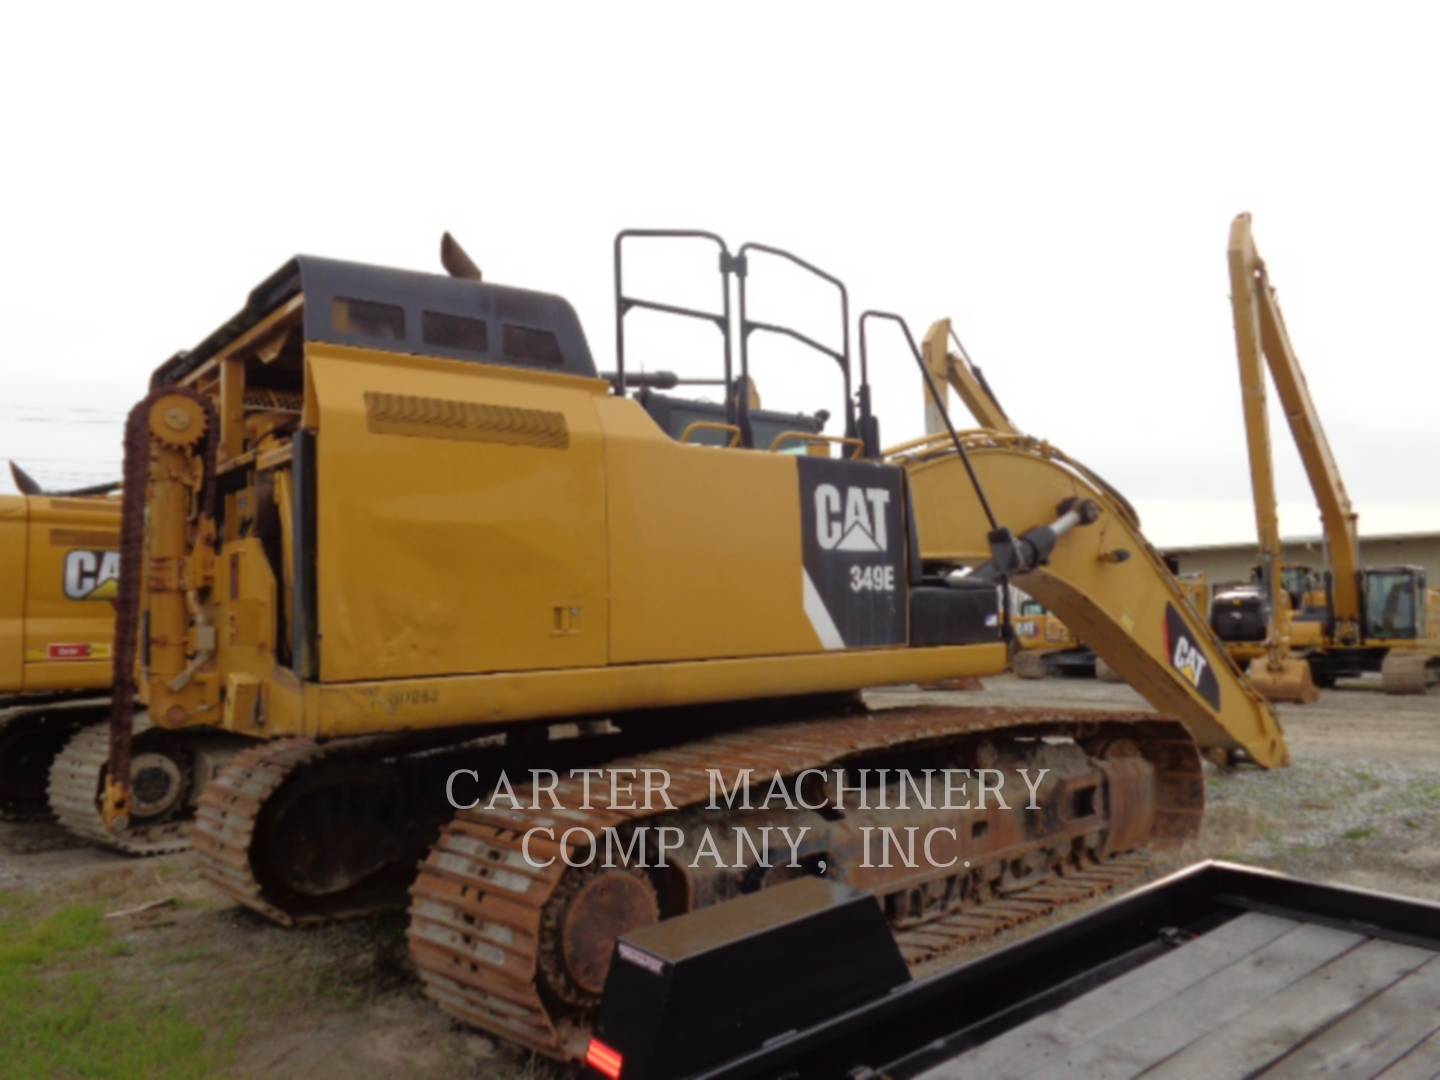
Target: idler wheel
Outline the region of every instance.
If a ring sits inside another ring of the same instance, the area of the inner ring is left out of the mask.
[[[188,785],[181,764],[165,753],[146,752],[133,756],[131,770],[131,816],[137,820],[155,818],[168,814],[181,805]]]
[[[559,998],[575,1006],[589,1007],[599,1004],[617,938],[629,930],[657,923],[660,917],[656,891],[641,869],[603,868],[590,870],[571,870],[545,908],[543,922],[543,966],[547,985]]]

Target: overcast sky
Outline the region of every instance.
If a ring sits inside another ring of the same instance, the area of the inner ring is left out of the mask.
[[[576,304],[601,367],[614,361],[609,240],[620,227],[687,226],[789,247],[847,280],[853,309],[894,308],[917,328],[948,314],[1014,420],[1101,472],[1136,503],[1154,543],[1179,544],[1254,538],[1224,255],[1230,218],[1247,209],[1365,532],[1440,529],[1440,355],[1433,312],[1440,289],[1440,172],[1436,165],[1437,17],[1421,5],[1216,4],[1052,5],[746,5],[438,5],[377,4],[204,5],[11,5],[0,44],[5,139],[0,266],[5,392],[0,398],[0,452],[57,487],[116,475],[121,418],[158,362],[199,340],[241,305],[247,291],[297,251],[433,270],[440,231],[455,231],[491,280],[559,292]],[[754,372],[766,405],[838,409],[839,386],[826,364],[760,343]],[[871,370],[886,443],[921,431],[919,377],[893,337],[875,339]],[[1279,413],[1272,418],[1285,533],[1317,532],[1317,513]],[[712,340],[638,326],[636,363],[695,371],[719,360]],[[651,290],[714,289],[710,262],[693,254],[650,265]],[[805,291],[775,276],[761,314],[784,318],[789,301],[814,333],[839,336]]]

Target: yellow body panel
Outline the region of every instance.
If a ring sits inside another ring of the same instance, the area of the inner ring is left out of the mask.
[[[594,408],[605,384],[563,377],[527,378],[509,369],[312,344],[308,352],[307,408],[315,408],[319,431],[317,562],[320,677],[323,682],[602,665],[607,661],[606,456]],[[517,411],[517,431],[480,432],[495,438],[454,438],[444,412],[469,403]],[[527,419],[563,428],[564,446],[525,444]],[[390,417],[414,414],[408,426]]]
[[[799,487],[794,456],[762,451],[733,451],[675,442],[663,433],[634,401],[606,396],[600,408],[607,440],[610,503],[612,615],[611,663],[777,655],[820,651],[822,647],[803,613]]]
[[[111,685],[112,603],[118,577],[119,501],[102,497],[0,496],[0,693],[105,689]]]
[[[736,701],[742,699],[842,692],[860,687],[999,674],[1007,664],[1005,646],[1000,643],[951,647],[881,649],[786,656],[601,667],[408,680],[366,681],[340,684],[302,683],[278,669],[265,686],[264,723],[231,725],[234,731],[268,737],[299,735],[328,737],[611,714],[639,709]]]
[[[794,455],[760,451],[737,453],[673,441],[635,402],[607,394],[601,381],[531,376],[511,369],[381,354],[334,346],[310,347],[310,388],[319,437],[319,627],[322,682],[808,653],[823,649],[803,610],[798,482]],[[401,432],[372,428],[369,417],[378,393],[405,401],[502,407],[563,418],[564,447],[458,439],[414,421]]]

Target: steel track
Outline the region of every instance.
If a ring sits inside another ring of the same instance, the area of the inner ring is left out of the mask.
[[[137,856],[151,856],[186,850],[189,846],[188,821],[178,817],[150,825],[133,823],[123,831],[112,831],[105,826],[101,815],[99,798],[109,762],[111,730],[108,723],[97,723],[81,728],[66,744],[50,769],[49,801],[58,823],[72,833],[103,847]],[[137,717],[134,722],[134,737],[139,741],[150,727],[147,720]]]
[[[428,994],[444,1010],[469,1023],[553,1057],[572,1060],[584,1055],[592,1010],[568,1008],[547,987],[560,920],[551,903],[567,896],[563,863],[540,869],[523,858],[522,835],[544,815],[479,810],[460,813],[441,833],[412,888],[410,952]],[[726,734],[611,764],[611,768],[662,768],[671,775],[670,795],[680,807],[700,805],[709,797],[707,768],[773,770],[789,774],[908,743],[936,746],[947,740],[974,735],[1065,734],[1078,738],[1127,736],[1143,747],[1154,768],[1155,820],[1148,841],[1160,847],[1195,834],[1203,808],[1203,784],[1197,749],[1182,725],[1147,714],[1085,716],[1074,712],[970,709],[901,710],[855,719],[806,721]],[[1118,885],[1139,873],[1135,859],[1096,864],[1122,854],[1102,849],[1070,861],[1050,855],[1048,874],[1007,888],[1001,869],[1015,851],[995,851],[993,865],[979,859],[970,872],[984,878],[983,888],[937,919],[896,932],[907,959],[916,964]],[[562,822],[600,833],[647,817],[599,805],[588,811],[566,810]],[[565,807],[579,806],[579,788],[562,783],[559,789]]]

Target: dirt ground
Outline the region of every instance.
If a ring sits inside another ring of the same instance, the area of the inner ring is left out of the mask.
[[[450,1076],[540,1077],[556,1075],[552,1068],[445,1019],[417,991],[406,957],[403,913],[315,930],[284,931],[226,903],[193,877],[186,855],[137,861],[89,848],[50,826],[0,825],[0,896],[42,912],[84,904],[110,915],[159,899],[166,907],[104,919],[119,945],[67,963],[97,966],[107,992],[186,1019],[200,1029],[226,1075],[241,1076],[351,1077]],[[1279,709],[1295,764],[1281,771],[1207,769],[1207,812],[1202,835],[1183,851],[1158,857],[1153,877],[1206,857],[1231,859],[1329,881],[1440,900],[1440,698],[1387,698],[1374,684],[1358,681],[1324,693],[1317,705]],[[1143,709],[1144,702],[1126,686],[1072,678],[1033,682],[1004,677],[968,693],[877,692],[875,704],[951,700],[959,704]],[[1044,928],[1036,924],[1004,940]]]

